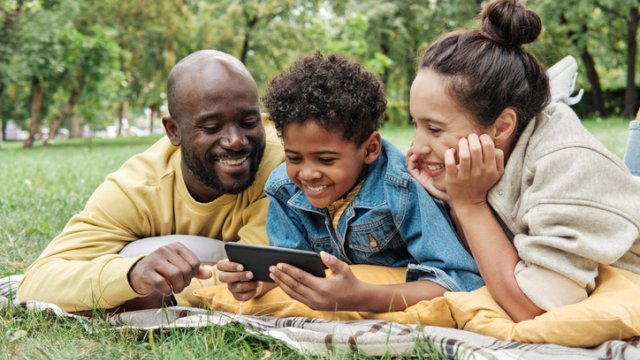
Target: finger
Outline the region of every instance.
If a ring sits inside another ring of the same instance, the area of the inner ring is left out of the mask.
[[[243,293],[256,292],[256,291],[258,287],[258,282],[254,281],[251,281],[247,282],[239,282],[228,284],[228,286],[229,290],[235,293]]]
[[[501,177],[503,175],[504,171],[505,164],[504,163],[504,152],[500,149],[496,149],[495,153],[496,165],[498,173]]]
[[[185,271],[184,265],[188,265],[190,267],[189,282],[198,272],[201,264],[199,258],[192,250],[188,248],[184,245],[180,243],[176,243],[176,250],[177,254],[181,257],[182,261],[180,264],[182,270]]]
[[[216,266],[220,271],[229,272],[239,272],[243,270],[244,269],[243,265],[238,263],[232,262],[228,259],[221,259],[216,265]]]
[[[463,179],[467,177],[471,169],[471,156],[469,150],[469,146],[467,138],[462,138],[459,140],[458,153],[458,177],[463,178]]]
[[[451,148],[446,150],[444,156],[444,157],[446,180],[448,182],[457,178],[458,176],[458,170],[455,159],[455,149]]]
[[[219,278],[220,282],[227,283],[245,282],[250,281],[253,277],[253,273],[249,271],[243,271],[239,272],[219,272]]]
[[[482,134],[479,138],[481,149],[483,159],[483,163],[490,165],[494,165],[496,155],[495,154],[495,145],[493,141],[490,136],[486,134]]]
[[[173,289],[169,281],[161,274],[155,271],[148,271],[145,275],[145,281],[149,284],[152,289],[146,293],[141,295],[147,295],[155,290],[167,296],[171,295],[173,293]]]
[[[342,261],[333,255],[323,251],[320,254],[321,259],[327,268],[331,270],[333,274],[344,274],[350,272],[350,269],[347,263]]]
[[[186,282],[184,274],[178,267],[176,267],[173,263],[166,261],[156,266],[156,272],[163,276],[165,280],[171,287],[173,292],[179,292],[183,289],[189,284],[191,279]]]
[[[305,298],[309,296],[309,286],[313,286],[311,284],[315,277],[296,267],[284,263],[280,263],[275,266],[270,267],[270,275],[273,275],[279,286],[283,285],[290,289],[292,293],[296,293],[299,296]]]
[[[293,299],[298,301],[306,305],[309,305],[308,299],[303,296],[303,295],[299,293],[297,287],[291,288],[286,282],[282,281],[282,275],[287,276],[279,272],[275,271],[270,273],[271,278],[280,289],[286,294]]]
[[[483,156],[483,151],[478,135],[474,133],[470,134],[467,139],[468,143],[470,158],[470,171],[476,173],[482,170],[483,165],[484,161]]]
[[[213,275],[212,271],[208,268],[203,266],[200,266],[197,273],[195,275],[196,278],[201,279],[208,279],[212,277]]]

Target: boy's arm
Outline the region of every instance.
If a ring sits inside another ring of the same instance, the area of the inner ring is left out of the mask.
[[[275,282],[288,295],[315,310],[336,311],[356,311],[377,312],[400,311],[422,300],[435,298],[443,294],[447,290],[432,281],[417,281],[408,283],[381,285],[367,283],[356,278],[350,268],[348,264],[325,252],[321,252],[321,257],[326,266],[331,270],[331,275],[326,278],[316,277],[295,267],[285,264],[279,264],[270,269]]]

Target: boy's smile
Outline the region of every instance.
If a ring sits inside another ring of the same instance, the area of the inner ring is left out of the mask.
[[[283,133],[283,138],[286,160],[287,174],[292,180],[305,194],[311,205],[317,208],[325,208],[344,196],[356,185],[361,181],[366,171],[366,165],[371,162],[367,154],[367,144],[371,141],[371,137],[358,148],[352,140],[345,140],[339,131],[325,129],[314,120],[309,120],[302,123],[293,122],[284,126]]]

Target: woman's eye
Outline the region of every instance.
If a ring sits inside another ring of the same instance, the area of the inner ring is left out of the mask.
[[[442,130],[438,128],[430,127],[428,129],[429,132],[434,133],[440,133]]]

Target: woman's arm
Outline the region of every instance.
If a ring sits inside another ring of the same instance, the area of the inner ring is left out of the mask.
[[[516,250],[502,229],[487,201],[487,192],[498,181],[503,171],[503,157],[501,151],[495,148],[489,136],[472,134],[467,138],[460,139],[457,164],[454,155],[454,150],[450,149],[445,155],[446,189],[453,215],[478,265],[481,274],[491,294],[498,304],[517,322],[533,318],[543,312],[524,293],[519,287],[515,277],[515,268],[520,259]]]

